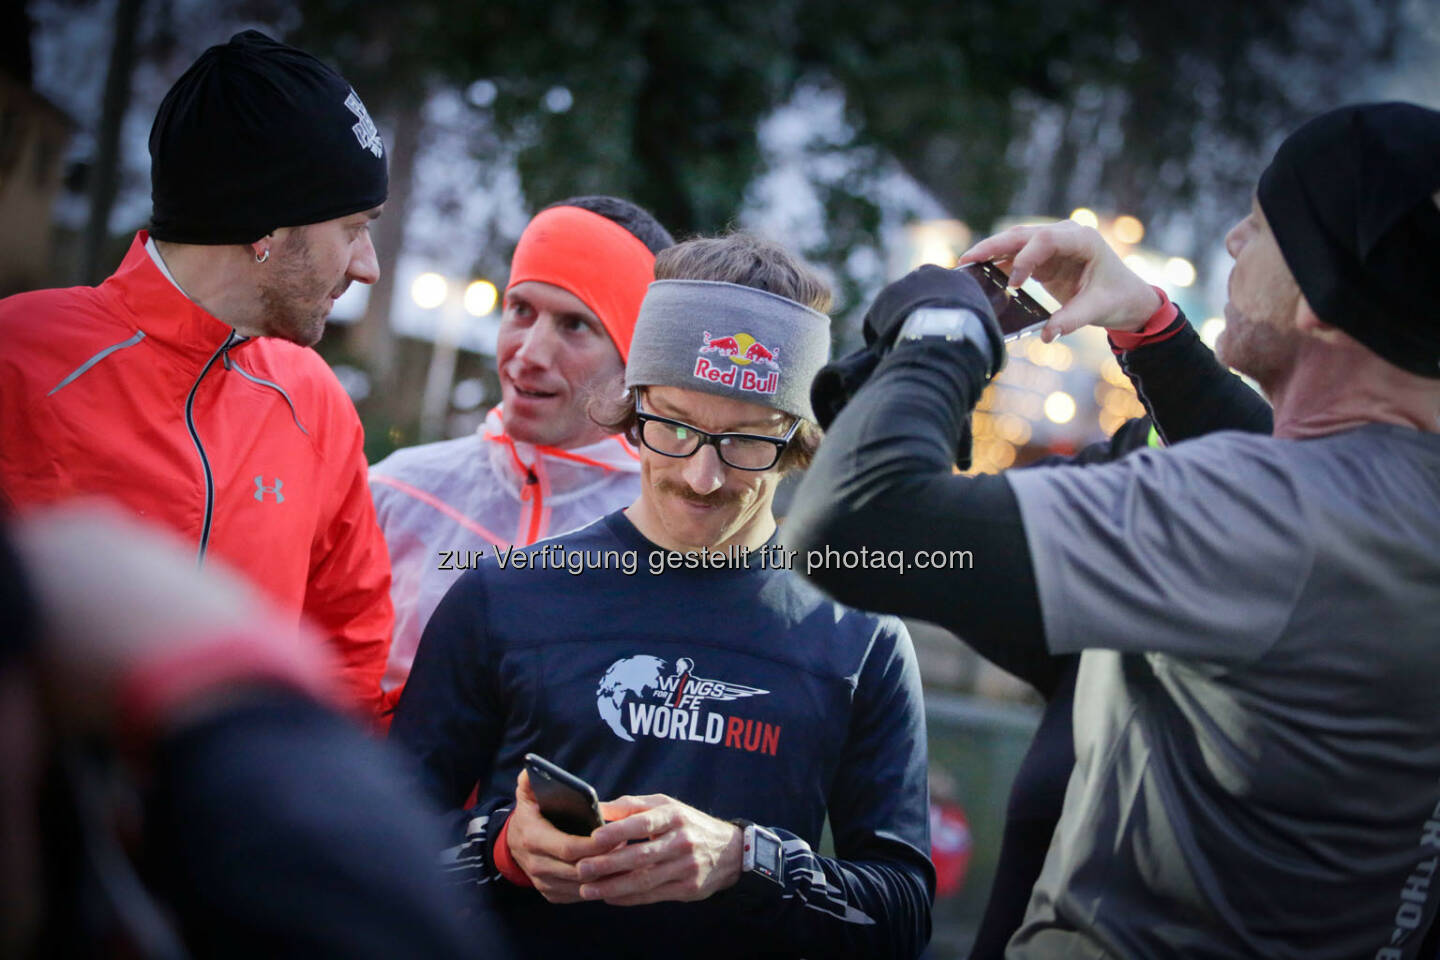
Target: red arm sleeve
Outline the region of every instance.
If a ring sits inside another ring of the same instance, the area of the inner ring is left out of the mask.
[[[333,465],[334,502],[312,545],[310,569],[303,612],[324,635],[341,663],[341,682],[353,702],[369,717],[378,718],[386,704],[380,688],[390,646],[394,619],[390,591],[390,569],[387,549],[377,522],[367,482],[367,465],[363,450],[363,431],[352,408],[332,418],[332,428],[324,434]]]

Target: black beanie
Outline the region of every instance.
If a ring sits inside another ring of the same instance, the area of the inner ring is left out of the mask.
[[[1345,107],[1314,118],[1285,140],[1259,182],[1257,197],[1286,262],[1318,318],[1341,329],[1394,365],[1418,375],[1440,379],[1440,212],[1434,195],[1440,190],[1440,112],[1398,102]]]
[[[388,180],[383,142],[362,102],[344,78],[310,55],[250,29],[206,50],[167,93],[156,116],[149,139],[153,210],[151,235],[159,240],[195,244],[249,244],[280,227],[321,222],[377,207],[387,198]]]

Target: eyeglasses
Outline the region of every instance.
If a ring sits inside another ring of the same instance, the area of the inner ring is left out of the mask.
[[[706,444],[713,446],[722,462],[733,468],[750,471],[763,471],[774,467],[802,421],[797,417],[783,437],[741,433],[709,433],[681,421],[644,412],[637,396],[636,403],[636,416],[639,423],[639,437],[645,447],[664,456],[675,458],[689,458]]]

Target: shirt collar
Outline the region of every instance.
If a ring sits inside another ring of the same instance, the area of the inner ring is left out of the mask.
[[[189,299],[188,295],[174,278],[158,249],[157,245],[153,238],[147,236],[145,240],[145,249],[161,274],[179,291]]]
[[[638,473],[640,468],[639,454],[623,435],[613,434],[593,443],[578,447],[562,449],[515,440],[505,432],[503,421],[503,408],[498,405],[491,409],[478,431],[483,440],[508,447],[506,454],[517,472],[524,473],[541,457],[551,462],[566,462],[589,466],[608,472]]]
[[[170,273],[146,232],[138,232],[119,268],[101,287],[118,296],[132,315],[132,322],[152,340],[169,345],[189,354],[209,356],[235,333],[232,327],[212,315],[188,298]]]

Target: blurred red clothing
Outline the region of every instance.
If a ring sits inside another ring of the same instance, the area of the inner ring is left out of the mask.
[[[968,820],[962,808],[954,802],[942,800],[932,800],[930,806],[930,823],[932,858],[937,874],[936,898],[938,899],[958,893],[963,887],[971,854],[971,836]]]

